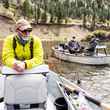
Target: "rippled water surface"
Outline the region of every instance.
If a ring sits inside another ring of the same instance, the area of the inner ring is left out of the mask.
[[[91,66],[80,64],[73,63],[67,62],[62,61],[54,58],[52,58],[53,67],[52,70],[60,74],[61,74],[68,79],[72,81],[77,82],[77,80],[80,80],[81,82],[80,86],[86,90],[94,96],[99,99],[103,101],[104,102],[110,103],[110,67],[109,65],[101,66]]]

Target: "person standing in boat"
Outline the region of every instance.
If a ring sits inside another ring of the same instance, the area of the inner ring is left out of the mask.
[[[30,23],[26,20],[25,19],[21,19],[17,21],[15,27],[16,33],[12,35],[10,35],[6,38],[4,42],[2,56],[2,60],[3,64],[14,69],[15,70],[19,72],[23,72],[26,69],[30,69],[39,65],[43,63],[43,50],[41,42],[41,40],[37,37],[33,35],[32,36],[31,30],[32,32],[32,27]]]
[[[77,37],[73,36],[72,38],[73,39],[68,42],[68,47],[69,51],[71,54],[78,53],[80,51],[81,47],[79,43],[80,42],[78,42],[74,39]]]
[[[87,50],[88,55],[94,55],[96,47],[97,46],[99,42],[99,38],[95,37],[92,37],[89,43],[89,48]]]

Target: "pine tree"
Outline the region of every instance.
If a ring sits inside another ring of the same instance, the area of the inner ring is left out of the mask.
[[[22,13],[25,19],[25,17],[30,17],[32,13],[32,8],[31,8],[29,0],[25,0],[22,7]]]
[[[8,9],[9,7],[9,1],[7,0],[3,0],[3,6]]]

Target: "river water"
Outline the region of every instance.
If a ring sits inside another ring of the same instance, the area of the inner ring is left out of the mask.
[[[54,71],[62,75],[66,78],[76,83],[77,83],[77,80],[80,80],[81,83],[80,84],[81,87],[86,90],[95,97],[103,102],[110,103],[110,74],[110,67],[109,65],[103,66],[91,66],[79,64],[67,62],[62,61],[58,59],[51,57],[53,58],[50,58],[52,62],[52,63],[50,68]]]

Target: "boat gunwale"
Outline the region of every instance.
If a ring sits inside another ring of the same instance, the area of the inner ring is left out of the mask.
[[[76,54],[71,54],[68,52],[64,51],[60,51],[57,49],[53,49],[55,52],[66,55],[67,57],[67,55],[73,57],[82,57],[93,58],[99,58],[110,57],[110,54],[107,55],[103,54],[105,56],[94,55],[96,56],[91,56],[81,55],[80,53],[80,56],[78,56],[78,54],[74,55]]]

